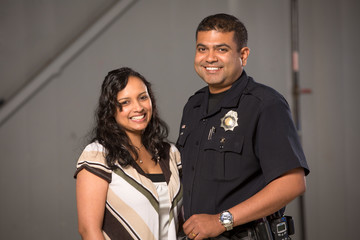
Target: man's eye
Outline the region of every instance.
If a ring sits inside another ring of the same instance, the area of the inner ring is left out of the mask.
[[[219,48],[219,50],[218,48],[219,52],[225,52],[229,51],[225,48]]]
[[[207,49],[203,48],[198,48],[199,53],[200,52],[203,52]]]

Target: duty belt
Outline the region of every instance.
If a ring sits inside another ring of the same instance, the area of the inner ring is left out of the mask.
[[[294,224],[293,220],[291,216],[283,216],[278,212],[269,216],[246,224],[232,228],[234,229],[225,232],[218,237],[210,238],[208,240],[291,240],[290,235],[294,235]]]

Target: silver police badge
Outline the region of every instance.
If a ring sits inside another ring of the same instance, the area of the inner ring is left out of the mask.
[[[221,118],[221,127],[226,131],[231,130],[232,132],[237,125],[238,127],[238,115],[236,111],[230,110],[231,111],[227,112],[223,118]]]

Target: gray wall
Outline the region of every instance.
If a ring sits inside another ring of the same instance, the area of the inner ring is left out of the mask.
[[[139,71],[153,83],[161,115],[170,127],[170,139],[175,142],[183,104],[193,92],[204,85],[193,70],[194,44],[194,32],[199,21],[207,15],[218,12],[231,13],[242,19],[248,28],[251,52],[246,71],[258,81],[270,85],[283,94],[291,104],[290,33],[290,2],[285,0],[239,1],[193,0],[138,1],[120,17],[55,77],[24,104],[10,119],[0,126],[0,151],[1,155],[0,182],[0,226],[1,238],[12,239],[78,239],[75,194],[75,181],[72,177],[75,169],[75,162],[87,140],[86,136],[91,127],[101,82],[108,71],[121,66],[129,66]],[[301,0],[300,5],[300,86],[312,89],[312,94],[301,96],[301,108],[302,138],[305,152],[312,171],[308,178],[308,190],[305,195],[308,239],[356,239],[355,223],[360,212],[360,192],[357,186],[360,178],[355,171],[359,169],[356,148],[360,141],[358,96],[359,83],[354,69],[359,65],[359,36],[357,28],[359,5],[358,1],[346,1]],[[1,1],[1,30],[0,53],[8,53],[1,60],[0,83],[1,97],[11,100],[11,93],[17,91],[17,84],[27,82],[52,59],[115,1],[96,0],[58,1]],[[288,213],[298,217],[298,204],[297,200],[288,207]],[[37,31],[46,36],[50,33],[52,37],[40,38]],[[14,84],[8,83],[2,79],[14,79]],[[27,24],[28,20],[46,25]],[[303,239],[298,234],[294,239]],[[17,32],[26,29],[25,33]],[[16,12],[16,18],[11,17]]]
[[[317,1],[300,1],[300,14],[301,20],[300,39],[301,49],[300,61],[302,86],[312,88],[313,94],[302,97],[302,114],[303,144],[313,172],[308,176],[308,190],[306,195],[307,221],[310,239],[358,239],[357,228],[357,217],[360,213],[360,189],[358,185],[360,178],[358,171],[360,167],[358,152],[360,140],[360,130],[359,126],[360,118],[360,97],[359,93],[360,85],[358,73],[360,48],[359,46],[360,38],[358,27],[360,5],[359,1],[346,0],[342,1],[330,0],[332,1],[315,0]]]

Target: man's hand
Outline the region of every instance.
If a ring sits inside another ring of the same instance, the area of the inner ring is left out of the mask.
[[[189,237],[187,238],[198,240],[207,238],[211,237],[215,237],[219,235],[225,231],[226,230],[224,226],[219,222],[219,214],[214,215],[204,214],[196,214],[198,215],[193,215],[184,223],[183,227],[184,233]]]

